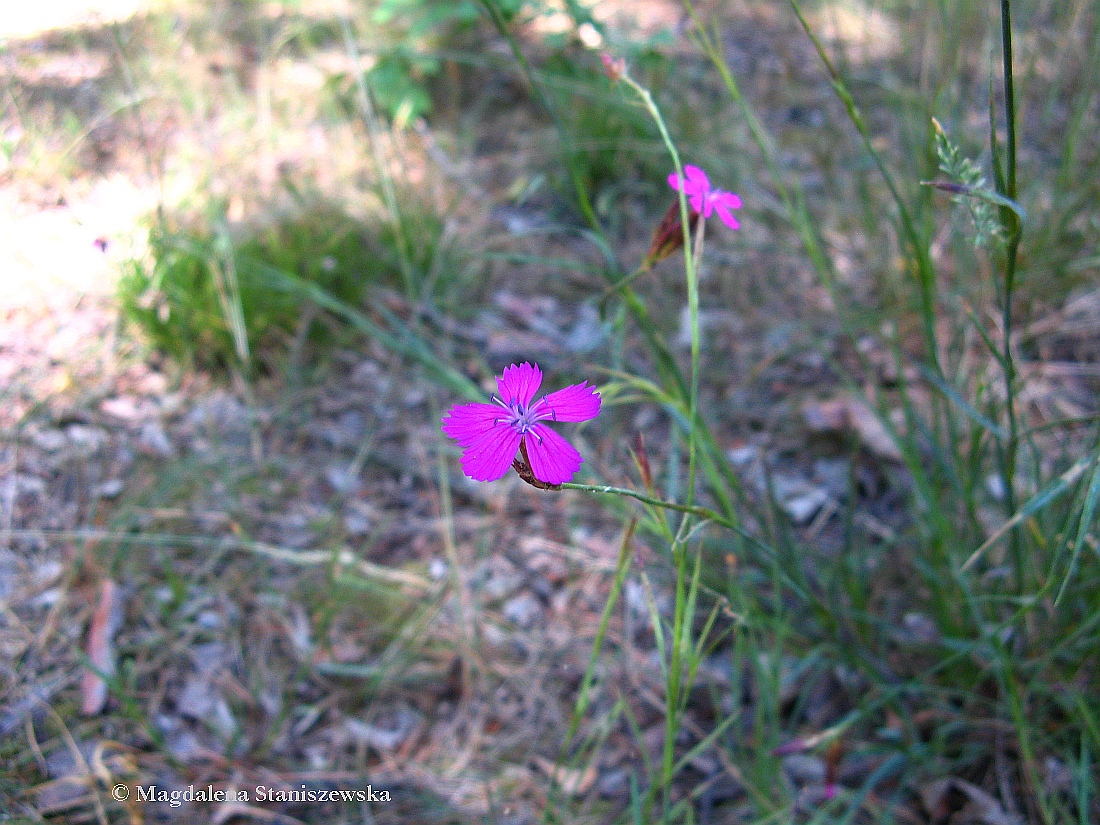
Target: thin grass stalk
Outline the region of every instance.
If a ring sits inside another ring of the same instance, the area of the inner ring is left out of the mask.
[[[371,93],[367,86],[365,75],[362,71],[357,71],[355,77],[359,106],[366,130],[371,158],[382,189],[383,197],[396,238],[396,245],[405,293],[411,301],[417,302],[419,298],[416,279],[405,229],[403,214],[397,199],[392,177],[386,165],[379,135],[381,131]],[[353,58],[353,65],[358,66],[362,63],[347,14],[341,16],[341,29],[347,54]]]
[[[702,555],[696,552],[694,570],[689,588],[686,579],[688,558],[687,545],[690,533],[687,520],[681,523],[680,532],[673,547],[673,556],[676,569],[675,598],[672,628],[669,636],[670,656],[666,681],[665,727],[661,763],[660,782],[651,786],[651,799],[646,803],[649,810],[652,796],[659,786],[662,793],[662,822],[671,822],[673,780],[675,773],[675,744],[690,685],[689,671],[694,671],[689,641],[694,617],[696,599],[699,591]]]
[[[593,485],[571,482],[567,482],[560,485],[561,489],[570,489],[593,493],[615,495],[632,498],[642,503],[695,516],[706,521],[711,521],[732,530],[739,530],[739,525],[714,510],[700,506],[664,500],[627,488],[623,488],[606,485]]]
[[[886,165],[881,153],[875,146],[868,127],[842,77],[803,13],[799,0],[790,0],[794,12],[804,30],[811,41],[832,81],[833,89],[844,105],[849,118],[855,127],[864,146],[884,181],[896,206],[902,229],[908,245],[917,263],[917,274],[919,279],[923,328],[929,358],[934,370],[943,375],[935,334],[935,273],[928,251],[896,183]]]
[[[244,318],[240,287],[229,230],[223,220],[219,220],[216,245],[217,259],[210,261],[210,270],[214,281],[216,294],[232,339],[241,372],[246,375],[250,373],[251,357],[247,329]]]
[[[1093,471],[1092,478],[1087,488],[1086,496],[1080,511],[1080,517],[1077,533],[1065,575],[1054,602],[1055,607],[1060,606],[1070,583],[1077,569],[1080,555],[1088,540],[1089,531],[1095,528],[1094,518],[1100,498],[1100,463]],[[1098,453],[1098,463],[1100,460],[1100,453]]]
[[[1005,401],[1008,433],[1003,452],[1003,477],[1006,513],[1010,519],[1015,513],[1017,503],[1015,477],[1019,446],[1019,439],[1015,397],[1016,370],[1011,345],[1013,326],[1013,296],[1016,280],[1016,271],[1022,227],[1018,214],[1003,206],[1001,212],[1002,220],[1010,229],[1007,243],[1002,306],[1003,352],[1001,361],[1005,388]],[[1006,131],[1004,191],[999,193],[1015,202],[1017,198],[1017,137],[1011,25],[1011,0],[1002,0],[1000,4]],[[1017,593],[1022,592],[1025,586],[1024,561],[1019,532],[1014,528],[1010,535],[1010,545],[1015,571]]]
[[[699,396],[701,351],[699,283],[699,274],[705,235],[706,219],[699,219],[696,231],[695,241],[690,250],[691,264],[687,268],[687,277],[691,342],[691,378],[689,420],[689,464],[687,498],[689,505],[694,499],[698,469],[699,405]],[[680,191],[681,204],[685,201],[685,193]],[[685,258],[690,249],[685,245]],[[689,231],[685,222],[685,233]]]
[[[941,362],[935,330],[936,306],[936,285],[935,272],[926,243],[922,238],[898,187],[881,154],[875,146],[868,127],[842,76],[833,63],[820,40],[810,27],[798,0],[790,0],[793,10],[830,76],[835,93],[844,105],[849,118],[859,134],[865,150],[869,154],[887,187],[897,210],[903,236],[915,262],[919,288],[921,322],[927,357],[932,371],[946,381],[946,375]],[[957,425],[950,410],[937,405],[936,410],[937,421],[941,418],[945,427],[949,447],[954,452],[960,442]],[[905,396],[907,409],[910,405],[909,398]]]
[[[619,555],[616,563],[615,574],[593,642],[593,646],[567,733],[564,740],[566,747],[573,740],[579,728],[582,717],[587,709],[591,688],[595,680],[595,669],[611,619],[614,606],[617,602],[630,567],[633,535],[638,521],[632,517],[628,523],[620,543]]]
[[[569,137],[557,113],[557,109],[543,90],[535,75],[535,72],[496,4],[491,0],[477,0],[495,27],[508,44],[513,56],[523,73],[529,87],[550,118],[561,146],[563,159],[568,169],[578,204],[586,221],[593,230],[600,231],[600,224],[583,183],[583,179],[571,152]]]
[[[473,629],[473,610],[464,578],[460,572],[463,568],[459,556],[454,527],[454,513],[452,491],[446,460],[443,451],[436,451],[436,469],[439,494],[438,504],[441,523],[440,533],[449,565],[450,583],[453,589],[457,623],[460,629],[460,638],[463,648],[462,653],[472,659],[477,636]],[[430,403],[433,422],[440,420],[439,410],[434,400]]]
[[[753,140],[760,152],[775,190],[783,204],[788,217],[804,246],[817,272],[821,275],[835,305],[840,305],[832,268],[818,241],[814,225],[806,211],[805,199],[800,188],[793,191],[785,181],[776,158],[774,148],[758,118],[752,110],[741,92],[739,85],[727,66],[721,51],[717,35],[706,28],[699,16],[692,0],[683,0],[684,7],[695,26],[695,40],[720,75],[731,97],[738,107],[746,123]]]

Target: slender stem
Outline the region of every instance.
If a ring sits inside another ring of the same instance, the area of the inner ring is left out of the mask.
[[[649,504],[707,518],[735,529],[733,524],[713,511],[693,505],[698,461],[700,421],[698,409],[700,358],[698,264],[702,247],[705,219],[700,215],[694,243],[685,186],[680,186],[678,199],[683,240],[691,337],[691,372],[687,398],[689,411],[688,424],[688,481],[685,504],[666,502],[625,490],[617,492]],[[691,609],[686,600],[685,592],[688,554],[685,544],[689,532],[689,520],[685,518],[681,522],[672,547],[675,572],[675,596],[671,643],[672,647],[666,682],[666,704],[665,735],[660,786],[663,791],[664,821],[668,821],[672,804],[672,781],[674,769],[675,737],[679,729],[682,693],[687,690],[682,664],[684,652],[681,648],[682,641],[689,636],[691,629]],[[624,72],[621,77],[638,95],[657,126],[674,165],[676,175],[680,181],[686,180],[679,155],[662,116],[649,91],[637,83]],[[648,813],[658,786],[655,782],[652,786],[644,807]],[[597,492],[613,492],[616,488],[587,488]]]
[[[1019,440],[1015,398],[1016,371],[1011,344],[1013,327],[1013,296],[1022,226],[1018,214],[1002,206],[1002,219],[1011,229],[1007,244],[1007,257],[1005,265],[1002,316],[1003,340],[1002,360],[1005,388],[1005,398],[1008,434],[1004,450],[1003,469],[1006,511],[1010,518],[1015,515],[1017,505],[1015,478]],[[1005,190],[1002,194],[1013,201],[1017,201],[1016,116],[1013,67],[1010,0],[1001,0],[1001,21],[1003,72],[1006,118]],[[1024,565],[1018,530],[1012,530],[1010,544],[1018,590],[1024,587]]]
[[[679,193],[682,231],[684,235],[684,251],[691,337],[691,373],[688,399],[689,409],[688,451],[689,461],[689,476],[686,496],[689,504],[693,500],[697,462],[697,435],[700,350],[699,319],[698,262],[702,243],[705,220],[699,219],[697,230],[697,244],[693,243],[689,210],[685,191],[682,186]],[[681,181],[685,179],[681,159],[662,116],[649,91],[624,72],[620,78],[637,93],[656,124],[674,165],[675,173]]]
[[[687,269],[687,285],[691,339],[691,375],[689,421],[689,457],[688,480],[686,500],[689,505],[693,502],[698,468],[697,444],[698,432],[701,343],[699,307],[699,271],[705,234],[706,219],[702,217],[698,222],[695,239],[691,248],[685,248],[685,256],[690,256],[691,262]]]
[[[625,276],[605,289],[599,298],[601,304],[606,301],[613,295],[622,291],[638,278],[652,270],[654,264],[647,260],[640,265],[635,271]]]
[[[631,489],[602,485],[591,485],[568,482],[560,485],[560,489],[569,489],[595,493],[615,495],[632,498],[642,503],[696,516],[734,530],[741,532],[741,528],[734,522],[714,510],[696,505],[684,504],[659,499]]]
[[[418,300],[420,296],[417,286],[418,278],[414,270],[411,251],[408,245],[408,235],[404,228],[403,214],[380,140],[381,128],[376,115],[372,93],[368,88],[365,72],[359,72],[355,75],[358,101],[366,132],[372,162],[377,173],[388,215],[394,231],[399,262],[404,288],[410,300]],[[341,18],[341,28],[346,52],[358,65],[361,61],[359,49],[347,14]]]
[[[1007,134],[1006,143],[1006,196],[1015,201],[1017,196],[1016,141],[1016,120],[1014,86],[1011,24],[1011,0],[1002,0],[1001,5],[1003,72],[1005,97]]]
[[[578,204],[586,221],[592,229],[599,230],[599,222],[592,205],[574,155],[570,149],[567,132],[558,114],[557,108],[536,78],[535,71],[520,47],[516,38],[509,29],[508,23],[493,0],[479,0],[480,4],[491,21],[508,43],[514,58],[521,69],[534,95],[550,117],[562,148],[563,159],[568,169]]]
[[[855,127],[866,150],[872,159],[888,189],[897,209],[901,227],[915,260],[920,284],[921,313],[929,360],[932,369],[941,377],[945,375],[940,360],[935,331],[935,283],[934,270],[926,243],[922,237],[894,179],[875,145],[869,128],[839,72],[806,18],[798,0],[789,0],[801,26],[811,41],[832,81],[834,91],[845,106],[849,119]]]

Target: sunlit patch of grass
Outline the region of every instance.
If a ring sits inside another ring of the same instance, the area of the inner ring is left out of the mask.
[[[223,370],[250,358],[267,370],[307,343],[319,348],[340,340],[339,325],[270,278],[266,267],[283,271],[330,294],[334,300],[361,307],[370,289],[401,284],[403,244],[416,251],[412,266],[425,273],[425,290],[431,292],[431,267],[444,265],[433,258],[440,239],[421,234],[412,245],[392,229],[365,221],[335,202],[319,200],[294,207],[286,215],[230,226],[224,212],[215,205],[200,219],[162,217],[151,229],[147,261],[132,261],[118,284],[122,314],[161,351],[182,363],[205,369]],[[417,227],[431,233],[442,233],[442,225],[426,226],[428,210],[416,212]]]

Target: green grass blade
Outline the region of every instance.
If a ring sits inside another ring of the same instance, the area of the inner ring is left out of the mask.
[[[1059,606],[1078,565],[1079,557],[1089,539],[1090,533],[1097,527],[1094,519],[1100,497],[1100,455],[1092,460],[1097,463],[1092,476],[1081,511],[1077,534],[1066,574],[1055,600],[1055,607]]]

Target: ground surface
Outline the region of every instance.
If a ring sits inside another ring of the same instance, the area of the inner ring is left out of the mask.
[[[29,820],[124,822],[534,822],[556,799],[584,805],[590,821],[612,821],[627,805],[630,778],[661,752],[663,683],[648,611],[669,609],[660,550],[639,539],[597,678],[581,737],[606,737],[590,764],[562,769],[557,763],[621,548],[623,519],[578,494],[542,494],[511,478],[494,485],[471,484],[438,449],[441,408],[453,401],[380,346],[361,341],[334,354],[314,382],[240,381],[179,370],[146,352],[120,327],[113,290],[121,262],[142,251],[140,227],[164,194],[141,151],[113,146],[109,130],[81,133],[79,151],[102,152],[101,168],[65,176],[0,173],[0,386],[0,529],[0,741],[8,776],[0,781],[0,809]],[[725,274],[709,283],[726,307],[704,317],[717,351],[706,388],[727,447],[753,496],[770,481],[786,518],[822,554],[838,545],[838,512],[853,477],[862,493],[855,530],[869,542],[892,538],[906,523],[893,470],[896,450],[865,406],[853,400],[796,326],[776,323],[778,309],[796,302],[807,316],[828,310],[829,300],[784,252],[752,246],[738,255],[716,238],[713,267]],[[596,322],[568,300],[573,284],[542,290],[545,276],[493,270],[484,311],[455,335],[496,364],[536,351],[565,374],[581,368]],[[66,60],[54,44],[57,31],[128,20],[137,3],[49,3],[4,20],[0,38],[19,44],[18,71],[77,96],[106,57],[82,46]],[[1088,362],[1089,292],[1037,321],[1067,365],[1040,374],[1033,402],[1043,415],[1095,415],[1095,374]],[[469,201],[495,195],[523,157],[523,128],[508,131],[504,114],[479,156],[456,164],[453,147],[415,145]],[[783,711],[810,732],[843,719],[864,686],[841,668],[824,668],[806,695],[801,682],[814,663],[777,662]],[[886,762],[879,754],[782,754],[785,789],[807,817],[824,798],[827,779],[852,790]],[[696,792],[702,817],[724,802],[727,819],[758,788],[716,747],[691,755],[680,793]],[[730,708],[730,660],[717,656],[704,660],[678,747],[686,754]],[[917,816],[968,810],[985,823],[1014,820],[976,784],[955,777],[899,807]],[[313,136],[257,153],[257,181],[277,179],[291,154],[300,169],[317,171],[339,138]],[[518,239],[547,215],[500,200],[463,213],[491,234]],[[616,483],[630,480],[627,447],[585,431],[577,439],[599,472]],[[137,787],[170,791],[206,787],[250,797],[174,806],[166,798],[139,804]],[[311,803],[286,795],[299,790],[366,790],[393,802]],[[762,41],[785,36],[776,31],[730,34],[731,50],[748,63],[768,61]],[[869,61],[898,51],[878,18],[859,29]],[[644,252],[652,215],[625,216],[624,249]],[[624,430],[660,432],[660,412],[643,404]],[[819,82],[796,117],[820,117],[831,105]],[[652,3],[653,29],[682,23],[670,4]],[[597,729],[618,702],[632,723]],[[777,284],[753,283],[766,251]],[[567,240],[541,254],[592,254]],[[911,640],[929,631],[917,614],[905,617]],[[109,796],[119,782],[135,791],[123,804]],[[650,444],[655,466],[668,453],[658,436]],[[837,442],[857,444],[854,460],[838,456]],[[454,330],[436,319],[426,329],[440,337]],[[391,291],[384,298],[399,314],[409,308]],[[89,662],[109,676],[110,690],[89,672]],[[41,64],[25,59],[39,48],[52,56]],[[134,139],[129,120],[113,139]],[[1052,786],[1065,766],[1048,763]],[[760,83],[781,82],[764,65]],[[743,737],[764,736],[744,721]],[[283,797],[258,799],[260,786]]]

